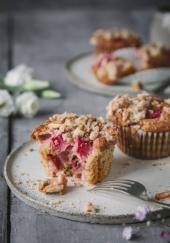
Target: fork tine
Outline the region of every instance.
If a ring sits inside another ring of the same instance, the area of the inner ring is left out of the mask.
[[[117,180],[110,180],[97,185],[96,187],[89,190],[89,191],[93,191],[98,189],[99,187],[102,190],[108,189],[109,190],[113,190],[114,188],[118,189],[118,188],[122,190],[126,190],[134,184],[134,181],[127,179],[119,179]]]
[[[133,186],[134,182],[133,184],[131,183],[130,183],[126,182],[128,183],[121,181],[111,181],[107,182],[100,184],[95,187],[99,187],[101,188],[110,187],[119,186],[126,187],[132,187]]]
[[[128,184],[134,184],[135,182],[131,180],[127,179],[119,179],[115,180],[109,180],[102,183],[102,185],[105,184],[115,183],[120,182]]]
[[[121,186],[126,186],[131,187],[133,184],[122,182],[114,181],[116,182],[110,183],[112,182],[108,183],[103,183],[97,186],[97,187],[110,186],[120,185]]]
[[[115,188],[127,189],[131,187],[132,186],[124,184],[116,183],[113,185],[114,184],[110,185],[104,185],[98,186],[95,188],[107,189],[111,189],[111,190]]]
[[[112,193],[114,191],[116,191],[126,193],[128,194],[128,191],[126,189],[122,189],[118,187],[116,189],[116,187],[112,189],[113,190],[99,188],[95,188],[88,191],[99,192],[105,192],[106,191]]]
[[[92,190],[98,190],[96,189],[107,190],[105,189],[111,190],[118,189],[122,190],[126,190],[127,191],[129,187],[127,186],[125,186],[121,185],[123,186],[119,185],[116,185],[112,186],[108,187],[110,186],[102,186],[93,188]]]

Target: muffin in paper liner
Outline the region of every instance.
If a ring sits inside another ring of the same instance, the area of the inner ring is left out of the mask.
[[[135,129],[131,126],[127,127],[119,127],[118,146],[123,152],[131,156],[142,159],[157,159],[165,157],[168,157],[170,154],[170,131],[164,132],[146,132],[141,130],[137,130]]]

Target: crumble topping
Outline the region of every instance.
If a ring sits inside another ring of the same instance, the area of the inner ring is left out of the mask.
[[[139,38],[137,34],[131,31],[124,28],[115,28],[111,29],[99,29],[95,32],[94,33],[90,41],[90,42],[92,45],[96,45],[97,44],[97,40],[100,39],[108,40],[108,41],[116,39],[126,39],[124,40],[132,39],[139,40]]]
[[[117,96],[112,100],[109,103],[107,107],[107,115],[108,119],[114,122],[119,125],[125,126],[132,125],[138,125],[148,127],[152,123],[156,127],[155,128],[161,125],[161,129],[165,128],[165,130],[170,128],[170,105],[169,100],[164,100],[158,97],[154,96],[152,96],[146,93],[142,93],[134,97],[127,95]],[[159,122],[160,124],[155,125],[153,121]]]
[[[43,181],[40,181],[39,184],[39,190],[40,192],[49,193],[59,193],[64,194],[67,186],[67,180],[65,176],[64,175],[60,175],[56,178],[53,178],[47,179]]]
[[[145,61],[146,60],[147,61],[151,59],[149,58],[156,58],[161,56],[167,53],[168,52],[170,51],[163,45],[158,43],[150,43],[148,44],[147,44],[142,47],[141,47],[139,51],[140,51]]]
[[[113,126],[106,124],[103,118],[102,117],[96,118],[95,116],[89,115],[83,115],[79,116],[73,113],[64,113],[62,114],[57,114],[51,117],[43,124],[33,131],[32,136],[34,139],[37,135],[39,136],[42,131],[42,135],[45,132],[51,134],[57,134],[55,135],[63,134],[65,140],[69,142],[73,140],[74,138],[78,137],[82,137],[85,139],[95,140],[98,137],[105,137],[105,138],[108,142],[111,141],[115,141],[116,130]]]
[[[90,202],[86,202],[85,206],[84,204],[84,210],[83,208],[84,213],[88,213],[93,214],[97,212],[97,208]]]

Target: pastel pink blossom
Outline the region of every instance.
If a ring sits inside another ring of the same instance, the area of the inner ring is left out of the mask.
[[[162,238],[166,239],[170,239],[170,230],[163,230],[160,235]]]
[[[140,221],[146,220],[145,219],[146,217],[148,212],[148,208],[143,206],[138,206],[136,211],[135,214],[135,219],[136,219]]]

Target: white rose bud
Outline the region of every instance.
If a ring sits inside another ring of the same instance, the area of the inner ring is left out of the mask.
[[[7,117],[13,113],[15,109],[14,104],[14,103],[11,96],[8,92],[9,91],[4,90],[0,90],[0,116],[3,117]]]
[[[33,70],[29,67],[23,64],[16,66],[15,68],[7,72],[7,73],[4,79],[6,85],[11,86],[19,86],[24,84],[31,80],[32,80],[32,78]]]
[[[26,92],[24,93],[23,93],[16,98],[16,107],[18,112],[25,117],[30,118],[34,117],[37,113],[39,109],[39,101],[37,96],[32,92]]]

